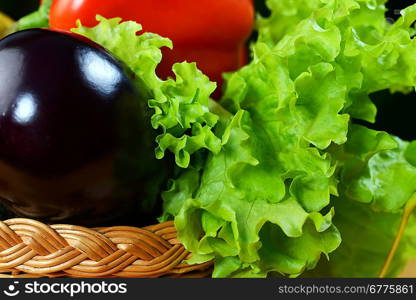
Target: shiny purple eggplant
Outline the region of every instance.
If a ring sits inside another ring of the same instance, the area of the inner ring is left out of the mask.
[[[17,215],[34,218],[49,222],[68,222],[84,225],[99,225],[115,223],[146,223],[154,214],[157,192],[165,177],[166,167],[154,158],[153,147],[154,136],[146,112],[146,93],[136,86],[128,69],[100,46],[81,37],[48,30],[34,29],[15,33],[0,41],[0,197],[2,204]]]

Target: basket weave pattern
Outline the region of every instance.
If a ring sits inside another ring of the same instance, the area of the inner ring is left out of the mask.
[[[0,222],[0,271],[1,277],[74,277],[91,278],[114,277],[137,278],[174,277],[205,277],[210,275],[212,263],[193,265],[183,263],[191,255],[177,239],[177,233],[172,221],[142,228],[122,226],[89,229],[84,227],[69,225],[47,225],[31,219],[17,218]]]

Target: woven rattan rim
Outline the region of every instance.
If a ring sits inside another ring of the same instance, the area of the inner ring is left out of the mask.
[[[205,277],[210,276],[212,263],[208,263],[193,265],[186,264],[184,260],[189,259],[191,255],[177,239],[177,233],[172,221],[141,228],[122,226],[89,229],[84,227],[71,225],[48,225],[31,219],[15,218],[0,222],[0,277],[71,277],[94,278],[112,277],[131,278],[182,277]]]

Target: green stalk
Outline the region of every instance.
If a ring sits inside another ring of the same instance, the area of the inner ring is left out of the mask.
[[[16,31],[18,30],[22,30],[34,28],[48,28],[49,26],[49,17],[50,9],[53,0],[45,0],[38,10],[22,18],[17,22]]]
[[[411,216],[416,209],[416,193],[414,193],[408,202],[404,209],[404,210],[399,228],[394,241],[379,275],[379,278],[384,278],[389,270],[396,253],[401,240],[403,236],[408,223]]]

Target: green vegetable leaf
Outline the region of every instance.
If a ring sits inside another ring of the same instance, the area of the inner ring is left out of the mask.
[[[316,152],[305,150],[303,160],[311,159],[310,164],[318,180],[305,176],[307,172],[303,170],[296,176],[292,185],[293,195],[287,194],[286,189],[291,185],[284,182],[289,178],[276,162],[280,158],[272,156],[274,144],[261,125],[254,124],[248,112],[241,110],[221,129],[223,148],[219,154],[210,156],[202,169],[187,169],[163,196],[166,200],[165,213],[176,216],[175,223],[178,230],[180,240],[192,251],[199,261],[218,258],[214,276],[263,276],[271,271],[277,271],[287,274],[295,275],[314,267],[322,253],[328,254],[339,245],[340,239],[338,231],[331,223],[333,210],[324,216],[315,210],[309,211],[308,207],[304,208],[301,201],[297,201],[298,193],[300,198],[308,196],[316,200],[315,206],[319,209],[327,205],[331,188],[327,178],[332,171],[330,164]],[[323,192],[326,196],[320,199]]]
[[[170,78],[162,81],[156,74],[156,68],[162,59],[161,47],[172,47],[171,41],[152,33],[144,33],[137,35],[143,28],[133,21],[123,22],[119,18],[109,19],[97,16],[99,23],[96,27],[92,28],[83,27],[80,22],[74,32],[89,38],[107,49],[125,64],[135,73],[138,89],[149,99],[148,106],[152,109],[151,118],[151,123],[154,129],[158,129],[161,133],[156,139],[157,144],[156,153],[157,158],[163,158],[167,149],[174,154],[178,166],[185,168],[191,164],[191,155],[201,149],[207,149],[217,154],[221,148],[221,141],[212,131],[218,120],[218,116],[209,111],[210,94],[216,89],[216,84],[212,82],[201,72],[197,69],[195,63],[179,63],[174,65],[173,69],[176,79]]]
[[[352,125],[349,132],[348,141],[345,145],[332,147],[333,157],[343,166],[340,170],[340,197],[332,200],[336,213],[334,223],[342,234],[343,241],[339,249],[331,255],[329,261],[322,261],[317,270],[306,274],[306,276],[363,277],[378,277],[395,239],[399,233],[399,225],[403,217],[403,209],[416,190],[416,165],[414,165],[416,155],[414,143],[405,142],[384,132],[379,132],[356,125]],[[416,255],[416,218],[412,217],[401,241],[400,246],[388,271],[387,276],[396,276],[409,258]]]
[[[385,89],[405,91],[416,84],[416,52],[411,25],[414,19],[416,5],[404,11],[403,16],[396,24],[390,24],[384,17],[384,0],[313,0],[309,1],[269,0],[268,5],[272,12],[271,16],[258,20],[259,40],[252,45],[252,63],[238,71],[226,76],[226,88],[221,104],[233,115],[217,123],[216,136],[222,136],[222,150],[218,153],[211,153],[203,166],[183,171],[172,183],[170,190],[164,193],[165,213],[163,219],[174,216],[180,239],[194,254],[194,261],[216,260],[214,276],[257,277],[273,272],[295,276],[316,266],[321,257],[328,256],[330,269],[338,247],[350,247],[361,259],[373,253],[360,250],[361,245],[350,241],[353,237],[354,228],[360,226],[362,240],[374,241],[379,239],[382,246],[372,258],[371,271],[360,269],[350,274],[356,276],[374,275],[375,265],[380,270],[393,242],[403,209],[414,191],[414,146],[383,133],[352,125],[352,118],[375,121],[376,109],[368,96],[373,92]],[[342,246],[341,237],[345,234],[347,244]],[[380,229],[371,239],[367,236]],[[380,225],[384,216],[387,225]],[[356,218],[358,224],[348,224]],[[341,267],[342,263],[335,259],[335,263]],[[335,265],[332,272],[339,274]],[[407,236],[402,243],[410,242]],[[369,223],[364,225],[367,214]],[[374,243],[363,247],[374,247]]]
[[[53,0],[44,0],[40,6],[38,10],[22,18],[18,21],[16,26],[16,30],[22,30],[34,28],[48,28],[49,26],[49,16],[50,8],[52,4]]]
[[[399,212],[406,204],[416,190],[416,158],[415,143],[409,143],[388,135],[387,133],[370,130],[362,126],[352,125],[349,134],[348,142],[340,149],[334,149],[337,153],[334,155],[343,166],[340,175],[340,193],[347,198],[359,202],[370,204],[375,210],[389,212]]]
[[[334,199],[334,204],[336,212],[334,222],[342,234],[342,242],[340,247],[335,252],[329,256],[329,260],[322,260],[314,271],[303,274],[306,277],[342,277],[346,278],[357,277],[378,277],[395,238],[396,238],[399,226],[402,216],[400,212],[395,213],[378,211],[372,208],[368,205],[344,198]],[[412,217],[401,240],[400,246],[388,271],[387,276],[392,277],[397,276],[410,259],[416,257],[416,218]]]

